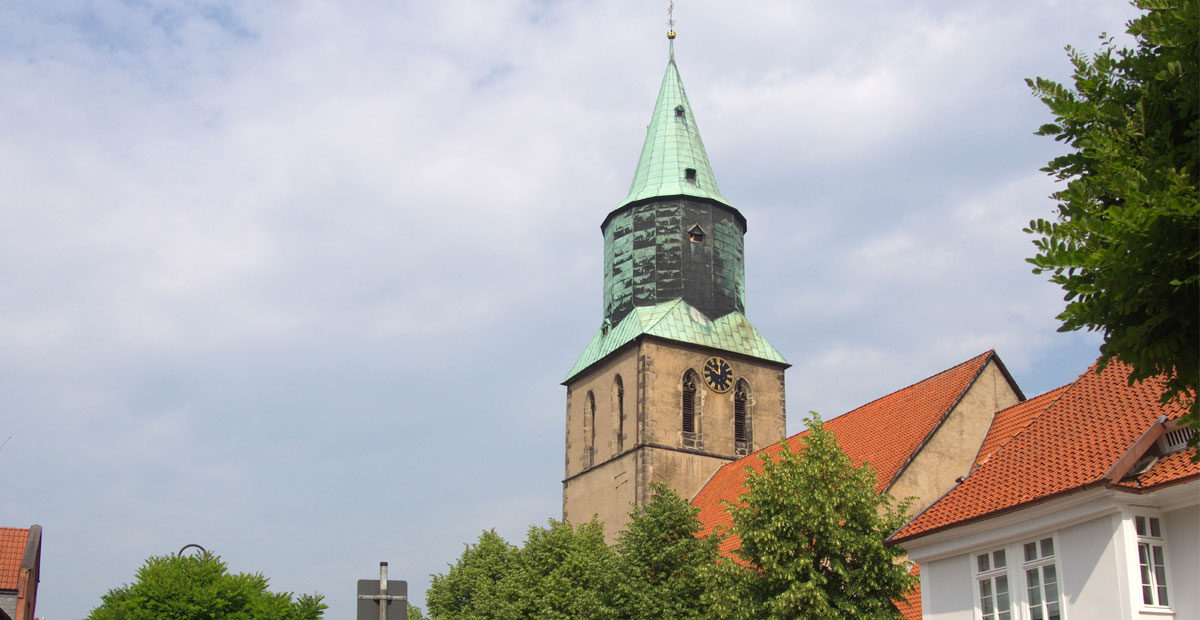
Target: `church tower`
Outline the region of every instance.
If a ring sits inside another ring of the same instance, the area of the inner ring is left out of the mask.
[[[676,65],[671,30],[669,59],[628,196],[603,221],[603,317],[600,328],[567,376],[565,476],[563,484],[563,520],[579,523],[598,515],[611,541],[625,524],[632,504],[641,505],[650,498],[652,483],[663,483],[689,500],[720,466],[785,436],[784,371],[789,365],[745,317],[744,250],[745,218],[720,193]]]

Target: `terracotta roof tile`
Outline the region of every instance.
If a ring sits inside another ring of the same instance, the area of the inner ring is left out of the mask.
[[[1131,486],[1143,489],[1148,489],[1178,482],[1191,478],[1200,476],[1200,462],[1192,462],[1192,456],[1194,449],[1172,453],[1164,456],[1155,463],[1144,473],[1137,477]]]
[[[824,427],[833,433],[842,449],[857,466],[868,461],[877,472],[876,491],[884,491],[903,467],[967,389],[988,361],[996,357],[992,350],[970,360],[828,421]],[[761,472],[764,455],[773,455],[781,450],[783,442],[779,442],[721,467],[693,499],[693,504],[700,508],[698,518],[703,525],[700,535],[707,535],[715,529],[728,528],[733,524],[722,502],[737,500],[744,492],[746,467]],[[725,555],[740,547],[740,539],[730,535],[720,547]],[[784,440],[793,451],[802,449],[805,431]]]
[[[894,601],[895,606],[906,620],[922,620],[921,591],[919,580],[915,587],[904,598]],[[913,568],[909,573],[919,577],[920,573],[920,566],[914,563]]]
[[[998,415],[1003,421],[1033,415],[1016,434],[1009,435],[1011,429],[997,429],[998,435],[1011,437],[991,451],[989,456],[959,485],[900,530],[892,539],[901,541],[1065,492],[1104,482],[1110,469],[1162,414],[1171,419],[1183,414],[1183,407],[1177,404],[1165,406],[1158,403],[1163,381],[1152,379],[1128,385],[1129,367],[1115,360],[1100,374],[1094,365],[1077,380],[1063,389],[1040,412],[1035,408],[1020,412],[1005,411]]]
[[[29,530],[24,529],[0,527],[0,590],[17,590],[19,570],[24,554]]]
[[[986,461],[992,454],[1023,429],[1038,415],[1055,402],[1060,395],[1067,389],[1068,385],[1050,391],[1008,408],[997,413],[994,417],[976,460],[976,467]]]

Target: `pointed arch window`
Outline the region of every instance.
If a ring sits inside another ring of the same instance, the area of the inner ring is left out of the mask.
[[[700,431],[700,419],[697,400],[697,386],[699,382],[699,376],[695,371],[689,369],[684,375],[682,385],[681,417],[683,447],[698,449],[702,447],[702,437]]]
[[[589,468],[593,466],[595,461],[595,417],[596,407],[594,395],[590,390],[586,395],[585,404],[584,426],[585,444],[585,468]]]
[[[616,453],[619,454],[624,451],[625,427],[624,390],[622,379],[620,375],[616,375],[613,388],[616,416]]]
[[[750,397],[750,389],[748,383],[740,378],[734,389],[734,428],[735,454],[739,456],[749,454],[752,449],[753,442],[752,433],[752,419],[749,413],[748,405]]]

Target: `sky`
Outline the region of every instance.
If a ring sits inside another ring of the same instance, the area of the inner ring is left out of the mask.
[[[0,464],[0,526],[45,528],[37,615],[48,620],[82,619],[109,589],[130,582],[144,559],[196,543],[223,556],[232,570],[265,573],[276,591],[325,594],[330,619],[352,618],[356,580],[376,577],[382,560],[422,608],[430,574],[443,572],[487,528],[519,544],[530,526],[561,516],[565,390],[560,383],[601,322],[601,222],[628,190],[667,58],[666,1],[301,1],[289,2],[19,0],[0,5]],[[1054,213],[1054,181],[1038,170],[1064,147],[1032,132],[1052,118],[1023,82],[1026,77],[1069,78],[1068,44],[1093,52],[1101,32],[1122,33],[1134,9],[1114,0],[758,2],[678,1],[676,59],[722,193],[746,216],[747,316],[787,360],[788,433],[799,432],[810,409],[827,419],[994,348],[1028,396],[1071,382],[1099,355],[1097,334],[1056,332],[1063,294],[1023,261],[1035,251],[1023,225]]]

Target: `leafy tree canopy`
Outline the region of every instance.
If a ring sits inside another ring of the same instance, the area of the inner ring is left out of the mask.
[[[712,618],[711,601],[722,585],[718,579],[718,537],[698,538],[701,525],[697,518],[699,509],[662,484],[654,484],[651,501],[631,511],[629,525],[618,537],[616,546],[618,579],[614,592],[617,600],[615,604],[622,618],[665,618],[669,619]]]
[[[316,620],[322,617],[325,606],[320,595],[302,595],[294,600],[291,593],[272,593],[267,590],[269,580],[260,574],[229,573],[225,563],[210,551],[188,556],[152,556],[137,570],[135,583],[112,589],[102,597],[102,604],[91,612],[88,620]]]
[[[434,575],[426,597],[427,609],[432,619],[495,620],[514,618],[616,618],[607,600],[613,578],[613,551],[604,543],[603,526],[595,521],[575,527],[563,522],[551,520],[546,528],[531,526],[525,546],[520,549],[509,544],[493,531],[484,532],[475,545],[469,545],[446,575]]]
[[[1055,119],[1037,132],[1070,146],[1070,152],[1053,159],[1044,170],[1066,184],[1051,196],[1058,202],[1056,220],[1034,219],[1025,231],[1036,235],[1037,255],[1029,259],[1036,273],[1046,273],[1067,292],[1060,331],[1084,329],[1103,332],[1101,368],[1115,357],[1132,366],[1131,382],[1163,374],[1169,378],[1163,402],[1178,399],[1190,406],[1190,424],[1200,424],[1200,405],[1196,399],[1200,368],[1200,177],[1200,0],[1136,0],[1135,5],[1146,12],[1126,25],[1137,47],[1117,49],[1103,34],[1101,50],[1089,57],[1067,47],[1074,69],[1073,88],[1045,79],[1027,80],[1034,93],[1048,106]]]
[[[899,599],[915,585],[916,578],[909,574],[904,550],[883,542],[906,521],[907,504],[875,492],[876,473],[867,465],[855,467],[814,412],[808,419],[804,448],[794,453],[785,441],[777,454],[764,454],[762,472],[749,471],[745,482],[747,490],[740,502],[727,504],[733,521],[732,533],[741,537],[737,554],[746,567],[735,597],[719,606],[721,617],[778,620],[880,619],[900,617],[892,601]]]

